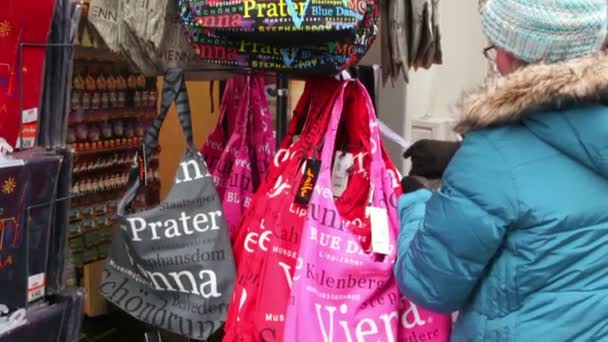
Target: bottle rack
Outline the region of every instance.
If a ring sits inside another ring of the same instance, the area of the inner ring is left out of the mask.
[[[70,213],[69,236],[68,242],[71,253],[71,260],[77,271],[74,284],[82,284],[83,267],[88,264],[105,259],[109,253],[113,234],[118,224],[115,213],[118,201],[126,190],[129,169],[147,126],[156,118],[158,93],[156,78],[147,78],[130,70],[126,61],[119,56],[97,53],[95,49],[78,49],[75,57],[68,125],[67,143],[75,151],[72,188],[72,192],[80,194],[78,198],[73,199]],[[135,208],[139,210],[160,202],[160,182],[158,168],[159,149],[152,156],[148,172],[149,184],[135,201]]]

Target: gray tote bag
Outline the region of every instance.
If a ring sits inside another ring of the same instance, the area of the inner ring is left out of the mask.
[[[147,132],[130,173],[128,190],[117,207],[120,225],[114,238],[110,257],[106,267],[100,289],[106,299],[139,320],[151,325],[188,338],[205,340],[222,326],[225,320],[227,307],[231,299],[235,277],[235,267],[229,237],[221,203],[203,157],[193,144],[190,110],[182,70],[171,69],[165,75],[162,98],[161,112]],[[141,188],[145,186],[147,157],[157,145],[159,132],[170,106],[174,100],[187,143],[187,150],[178,167],[173,187],[168,196],[157,208],[128,214],[129,206]]]
[[[225,79],[231,76],[227,71],[227,67],[222,65],[205,63],[194,50],[184,33],[184,29],[180,20],[177,0],[91,0],[88,20],[93,26],[110,49],[117,53],[123,53],[140,72],[147,76],[161,75],[164,71],[174,68],[178,68],[195,72],[196,80],[216,80]]]

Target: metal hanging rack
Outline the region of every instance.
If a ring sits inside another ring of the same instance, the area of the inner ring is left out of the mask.
[[[258,74],[267,76],[274,75],[276,78],[276,92],[277,96],[276,107],[276,129],[277,147],[287,133],[289,94],[289,76],[285,73],[259,71],[247,68],[211,68],[209,69],[184,69],[185,74],[190,75],[203,72],[218,73],[226,75]],[[74,44],[35,43],[20,43],[18,50],[18,65],[19,113],[23,113],[24,109],[23,96],[25,91],[24,87],[23,62],[23,49],[28,47],[37,48],[69,48],[73,52],[78,46]],[[20,119],[19,137],[20,141],[20,146],[23,146],[23,123]],[[196,80],[197,76],[191,77],[185,76],[189,79]],[[37,139],[34,144],[37,145]]]

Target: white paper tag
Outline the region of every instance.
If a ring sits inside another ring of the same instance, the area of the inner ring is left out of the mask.
[[[367,215],[369,216],[370,212],[369,211],[372,205],[372,202],[375,188],[373,182],[371,185],[370,183],[370,188],[369,192],[368,201]]]
[[[29,138],[19,137],[16,143],[16,147],[20,149],[26,149],[33,148],[35,143],[35,139],[33,138]]]
[[[41,273],[33,275],[28,277],[28,302],[30,302],[40,298],[44,297],[45,293],[46,280],[45,273]]]
[[[372,207],[368,207],[368,211],[370,215],[371,231],[372,247],[372,251],[376,253],[387,255],[390,253],[390,247],[389,224],[387,210],[384,208]]]
[[[38,120],[38,109],[37,107],[25,110],[22,111],[22,123],[29,123],[34,122]]]
[[[349,171],[354,164],[354,156],[350,153],[344,153],[338,152],[335,159],[333,168],[332,177],[332,192],[335,197],[339,197],[343,194],[347,187],[348,183],[349,175]]]

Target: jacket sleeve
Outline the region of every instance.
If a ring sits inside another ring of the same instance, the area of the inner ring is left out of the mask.
[[[441,189],[433,194],[425,190],[402,196],[399,203],[401,226],[398,244],[398,256],[395,273],[400,290],[411,301],[432,311],[449,313],[462,308],[485,271],[492,258],[497,254],[509,225],[514,221],[517,214],[514,182],[504,160],[497,149],[481,134],[473,133],[465,139],[463,145],[453,158],[444,176]]]

